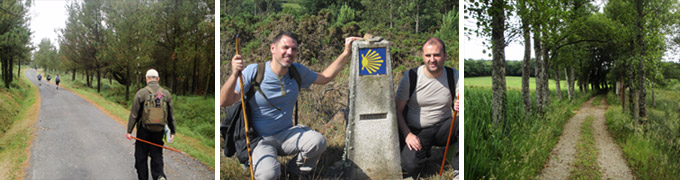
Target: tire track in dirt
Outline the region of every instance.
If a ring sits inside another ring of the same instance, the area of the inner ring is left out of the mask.
[[[581,135],[581,126],[588,115],[594,117],[593,124],[593,134],[598,151],[598,166],[599,164],[602,179],[635,179],[631,171],[622,155],[620,148],[615,143],[609,132],[605,123],[606,121],[604,114],[608,106],[606,105],[605,98],[601,98],[601,106],[593,106],[592,101],[596,98],[592,98],[584,103],[575,114],[564,126],[562,134],[558,142],[553,149],[546,164],[537,179],[568,179],[576,158],[576,146]]]

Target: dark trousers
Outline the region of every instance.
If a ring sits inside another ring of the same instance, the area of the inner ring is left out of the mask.
[[[149,171],[147,162],[148,162],[147,158],[151,156],[151,174],[153,179],[155,180],[162,176],[165,177],[163,169],[163,161],[162,148],[145,143],[146,142],[137,141],[135,144],[135,166],[138,175],[138,179],[142,180],[146,180],[149,178],[148,173]],[[137,138],[139,138],[156,144],[163,145],[163,132],[151,132],[142,127],[138,127],[137,134]]]
[[[452,119],[447,120],[429,127],[421,129],[410,128],[411,132],[419,138],[422,147],[420,151],[409,150],[408,145],[403,145],[401,153],[401,166],[406,171],[408,176],[417,176],[422,170],[426,164],[428,159],[431,155],[431,150],[432,146],[446,146],[448,135]],[[450,141],[449,148],[454,147],[454,143],[458,141],[458,116],[456,119]]]

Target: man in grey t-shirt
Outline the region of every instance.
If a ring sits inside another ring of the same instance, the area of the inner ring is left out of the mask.
[[[452,120],[452,107],[458,112],[458,102],[455,98],[455,94],[451,94],[449,85],[447,77],[447,70],[444,66],[447,56],[444,43],[439,38],[430,38],[423,44],[423,60],[425,64],[417,68],[417,76],[415,88],[410,93],[410,78],[407,71],[402,78],[398,87],[395,99],[399,128],[404,138],[405,144],[401,151],[401,166],[406,171],[408,176],[416,177],[421,171],[430,156],[430,150],[433,145],[440,146],[445,146],[447,142],[448,134]],[[454,85],[458,80],[458,73],[455,69],[451,68],[454,79]],[[457,142],[457,130],[456,133],[450,141]],[[458,120],[454,124],[454,128],[457,128]],[[404,117],[404,111],[406,111],[406,117]]]

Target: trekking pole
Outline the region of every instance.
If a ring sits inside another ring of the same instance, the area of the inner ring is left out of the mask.
[[[251,177],[251,180],[254,180],[253,164],[252,162],[250,142],[248,134],[248,121],[246,113],[246,109],[245,105],[246,103],[244,100],[244,89],[243,78],[241,73],[238,73],[238,78],[240,86],[240,95],[242,110],[242,114],[244,119],[245,133],[246,141],[247,145],[249,165],[249,169]],[[236,55],[240,55],[240,38],[238,33],[235,40],[236,44]]]
[[[439,176],[441,176],[443,171],[446,158],[446,155],[448,151],[450,140],[453,128],[453,126],[455,122],[455,118],[457,114],[457,111],[454,111],[452,118],[452,122],[451,123],[446,146],[443,159],[442,162],[439,174]],[[458,96],[457,95],[456,100],[458,100]]]
[[[173,151],[179,153],[184,154],[184,152],[179,151],[179,150],[164,146],[150,142],[136,137],[132,137],[132,138],[145,143],[153,145],[159,147]]]

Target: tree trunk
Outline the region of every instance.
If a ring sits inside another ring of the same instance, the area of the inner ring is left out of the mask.
[[[499,123],[503,123],[504,119],[506,100],[505,63],[504,49],[505,45],[504,33],[505,27],[505,16],[504,11],[505,2],[502,0],[493,0],[491,9],[496,9],[489,12],[492,17],[492,51],[493,55],[492,66],[492,117],[494,123],[494,127],[498,127]]]
[[[524,117],[531,117],[531,108],[532,108],[530,92],[529,87],[530,73],[531,69],[530,68],[531,46],[531,41],[529,25],[524,18],[522,21],[522,30],[524,41],[524,55],[522,67],[522,96],[524,108]]]
[[[536,85],[535,89],[536,93],[536,112],[540,114],[544,113],[543,112],[543,99],[542,97],[543,95],[542,90],[543,92],[542,83],[541,85],[543,76],[540,75],[543,73],[543,57],[542,55],[543,51],[541,47],[540,36],[541,38],[541,25],[539,24],[535,24],[534,27],[534,40],[535,64],[535,81]]]
[[[571,95],[570,98],[572,101],[575,97],[575,68],[572,66],[571,65],[570,72],[570,86],[569,90]]]
[[[556,69],[555,67],[555,73],[554,77],[556,85],[556,95],[559,101],[560,100],[562,99],[561,87],[560,85],[559,68],[558,66]]]
[[[544,45],[544,47],[542,48],[544,52],[542,53],[543,57],[543,63],[542,80],[542,89],[543,87],[542,93],[543,103],[542,101],[544,111],[546,111],[549,106],[550,102],[550,92],[549,87],[550,71],[549,60],[549,56],[550,50],[549,52],[549,47]]]
[[[415,24],[416,22],[415,29],[415,33],[418,34],[419,32],[419,19],[420,11],[419,11],[420,0],[416,0],[416,11]]]
[[[627,108],[626,109],[625,103],[626,105],[625,96],[626,89],[625,86],[624,78],[623,74],[620,78],[621,85],[620,90],[620,99],[622,108],[622,112],[625,112]]]
[[[75,81],[76,75],[76,68],[73,68],[72,71],[72,81]]]
[[[97,78],[97,93],[100,93],[101,91],[101,68],[98,67],[96,72]]]
[[[634,98],[633,96],[634,101],[633,114],[634,121],[637,123],[639,123],[640,114],[639,113],[640,100],[639,97],[639,90],[635,90],[634,93]]]
[[[652,107],[656,108],[655,94],[654,87],[654,81],[651,81],[651,85],[650,89],[652,94],[651,98],[652,100]]]

